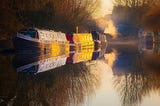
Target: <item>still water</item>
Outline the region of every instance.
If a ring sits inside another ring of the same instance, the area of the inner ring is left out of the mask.
[[[135,46],[112,46],[107,48],[106,48],[105,52],[101,54],[100,58],[89,58],[90,56],[89,51],[72,55],[71,53],[66,59],[66,56],[61,56],[53,57],[50,55],[46,56],[38,55],[30,56],[32,55],[26,56],[20,54],[4,55],[0,55],[0,105],[3,106],[160,106],[160,56],[156,54],[151,50],[140,50]],[[94,54],[96,57],[96,53],[91,53]],[[74,61],[72,60],[74,57]]]

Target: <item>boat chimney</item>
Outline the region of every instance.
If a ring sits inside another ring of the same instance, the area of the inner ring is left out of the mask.
[[[76,33],[78,33],[78,29],[79,30],[77,25],[76,28]]]

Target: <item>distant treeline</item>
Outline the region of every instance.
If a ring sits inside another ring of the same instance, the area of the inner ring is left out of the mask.
[[[75,31],[75,26],[79,26],[80,31],[85,32],[98,28],[92,16],[93,13],[96,12],[98,5],[100,5],[99,0],[2,0],[0,4],[0,31],[1,35],[0,36],[0,40],[5,39],[11,39],[13,36],[19,29],[27,27],[36,27],[40,28],[53,29],[59,31],[67,32],[71,32]]]
[[[112,17],[115,23],[118,24],[127,24],[132,25],[138,27],[143,27],[141,26],[146,25],[144,20],[148,18],[149,17],[145,15],[148,14],[152,8],[156,7],[157,5],[157,8],[155,8],[160,10],[159,7],[160,9],[160,0],[115,0],[114,5],[113,13]],[[159,12],[160,14],[160,11]],[[160,19],[160,16],[159,17]]]

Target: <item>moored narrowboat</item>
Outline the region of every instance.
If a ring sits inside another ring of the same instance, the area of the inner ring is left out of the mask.
[[[75,51],[75,45],[73,37],[73,34],[66,34],[66,37],[69,42],[70,46],[70,52]]]
[[[19,31],[18,33],[17,31],[17,35],[13,38],[13,42],[15,49],[16,50],[20,50],[20,51],[24,50],[35,51],[41,51],[52,50],[52,46],[53,44],[58,45],[56,44],[61,44],[61,46],[67,46],[66,44],[70,45],[69,44],[69,43],[66,38],[66,35],[63,33],[59,32],[55,32],[51,30],[45,30],[34,28],[27,28],[29,29],[24,29]]]

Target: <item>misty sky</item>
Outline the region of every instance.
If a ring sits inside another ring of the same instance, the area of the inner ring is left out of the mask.
[[[112,12],[113,6],[113,0],[101,0],[102,2],[101,7],[102,5],[102,7],[100,11],[100,15],[103,16],[106,14],[110,14]]]

